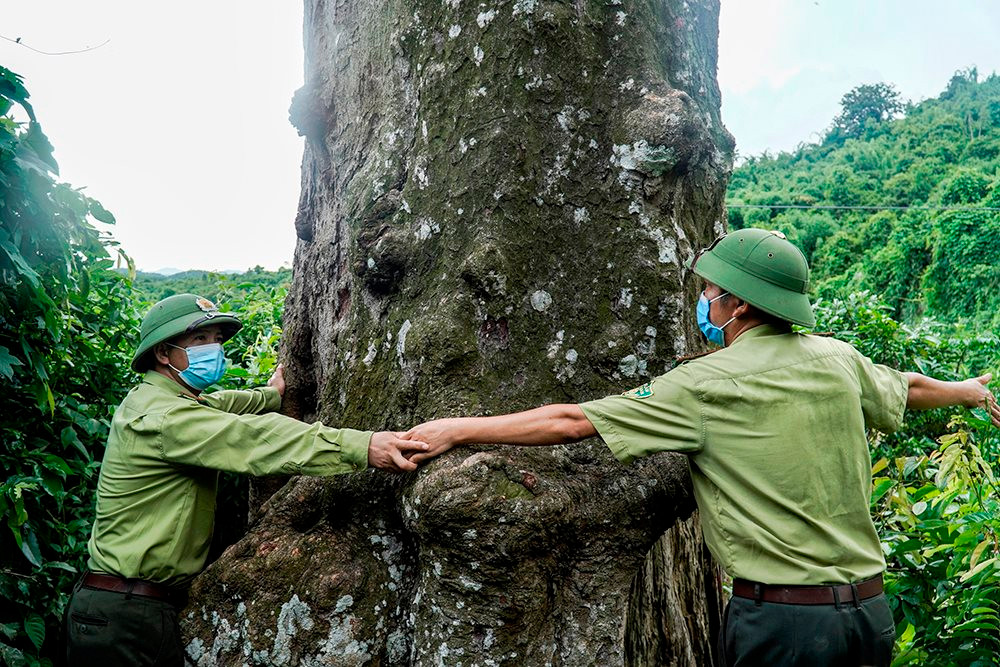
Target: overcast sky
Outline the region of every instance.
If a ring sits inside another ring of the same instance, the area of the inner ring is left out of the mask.
[[[94,51],[66,56],[45,56],[0,39],[0,63],[24,76],[41,124],[55,146],[62,179],[101,200],[119,219],[114,234],[144,271],[170,267],[240,271],[258,264],[273,269],[292,261],[302,142],[286,118],[291,95],[302,83],[302,3],[297,0],[258,2],[174,0],[166,4],[115,0],[31,0],[5,6],[0,35],[46,51],[68,51],[110,42]],[[981,76],[1000,69],[1000,1],[970,0],[943,3],[939,0],[722,0],[719,80],[723,96],[723,117],[743,155],[791,149],[801,141],[815,141],[837,112],[840,97],[855,85],[883,81],[895,84],[905,98],[917,100],[938,95],[954,71],[976,64]]]

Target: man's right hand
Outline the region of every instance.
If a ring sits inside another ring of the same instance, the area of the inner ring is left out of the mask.
[[[368,463],[370,467],[374,467],[394,472],[413,471],[417,469],[417,463],[410,461],[406,457],[415,453],[427,451],[428,447],[427,443],[417,440],[405,440],[401,438],[402,432],[375,432],[371,438],[368,450]]]
[[[458,427],[463,421],[459,418],[446,418],[426,422],[412,428],[403,434],[403,437],[428,444],[427,448],[407,457],[412,461],[418,464],[428,461],[446,452],[455,446]]]

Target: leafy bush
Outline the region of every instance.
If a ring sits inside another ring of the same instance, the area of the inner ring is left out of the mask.
[[[115,270],[116,261],[131,268],[131,261],[91,225],[90,218],[113,224],[114,218],[99,203],[53,178],[58,173],[51,146],[37,123],[21,78],[0,66],[0,298],[0,372],[5,384],[0,400],[0,512],[7,526],[0,535],[0,658],[7,664],[50,664],[41,648],[54,646],[61,613],[78,572],[82,569],[93,513],[93,490],[112,410],[129,386],[128,353],[137,323],[128,276]],[[25,124],[15,123],[11,114],[15,104],[24,109],[30,120]]]
[[[949,425],[950,432],[939,439],[940,446],[929,455],[882,458],[873,465],[872,510],[887,558],[886,591],[897,622],[898,636],[894,666],[908,665],[958,667],[995,665],[1000,651],[1000,494],[996,480],[997,434],[986,419],[956,417]],[[990,461],[984,455],[984,449],[994,452]]]
[[[6,386],[0,398],[0,510],[6,526],[0,536],[0,663],[7,665],[51,665],[58,648],[62,613],[76,578],[85,567],[93,515],[97,475],[114,409],[137,378],[128,366],[138,338],[140,316],[156,298],[136,291],[132,261],[90,223],[90,218],[111,224],[115,219],[98,202],[55,180],[57,169],[50,144],[37,123],[21,78],[0,66],[0,374]],[[291,272],[270,273],[257,269],[240,276],[241,282],[219,275],[211,277],[211,294],[223,310],[237,310],[245,326],[227,348],[234,362],[222,384],[226,389],[262,385],[274,370],[280,333],[280,313]],[[227,475],[220,485],[221,538],[234,542],[245,525],[246,482]],[[18,125],[10,115],[14,104],[22,106],[30,121]],[[175,282],[156,285],[167,290],[183,286]]]
[[[962,168],[945,183],[941,198],[943,204],[949,205],[970,204],[975,204],[981,201],[988,193],[991,181],[986,175]]]

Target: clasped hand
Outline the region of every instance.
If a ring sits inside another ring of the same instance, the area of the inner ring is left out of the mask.
[[[435,457],[447,451],[456,444],[448,424],[456,420],[441,419],[425,423],[413,428],[406,432],[378,432],[373,435],[369,446],[368,459],[370,466],[395,472],[412,471],[416,470],[419,464]]]

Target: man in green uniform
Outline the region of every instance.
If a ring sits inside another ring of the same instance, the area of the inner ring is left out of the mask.
[[[726,665],[810,666],[889,665],[895,626],[882,590],[883,554],[869,511],[871,480],[866,428],[891,431],[900,426],[905,407],[920,409],[950,405],[987,406],[996,425],[1000,426],[1000,409],[986,386],[989,376],[958,382],[941,382],[916,373],[904,373],[873,363],[843,341],[791,332],[791,323],[812,327],[815,321],[807,295],[809,267],[800,251],[779,234],[746,228],[719,239],[696,259],[693,269],[705,282],[697,310],[700,329],[723,348],[690,361],[632,391],[579,405],[551,405],[512,415],[437,420],[413,428],[407,435],[431,445],[430,450],[410,457],[419,463],[460,444],[480,442],[537,445],[568,443],[599,435],[622,462],[665,450],[689,455],[694,491],[707,544],[718,563],[734,578],[733,595],[719,645]]]
[[[329,475],[359,471],[371,466],[395,471],[416,469],[403,455],[426,449],[424,443],[401,440],[396,433],[331,428],[319,423],[309,424],[278,414],[285,385],[281,366],[266,387],[245,391],[201,392],[221,379],[226,365],[222,345],[242,327],[234,316],[219,312],[211,301],[191,294],[173,295],[154,305],[142,322],[140,342],[131,367],[145,376],[115,411],[99,478],[95,521],[89,545],[89,571],[78,582],[67,611],[68,665],[128,666],[184,664],[176,614],[184,603],[186,586],[205,565],[213,530],[218,474],[221,470],[259,475],[282,474]]]

